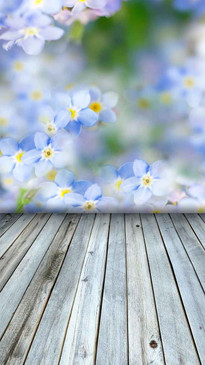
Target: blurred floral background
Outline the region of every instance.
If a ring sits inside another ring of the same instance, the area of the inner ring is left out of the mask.
[[[87,0],[56,0],[52,3],[46,0],[12,1],[0,1],[0,86],[0,212],[32,212],[47,211],[80,212],[173,212],[204,212],[205,206],[205,5],[203,0],[177,0],[173,1],[135,0]]]

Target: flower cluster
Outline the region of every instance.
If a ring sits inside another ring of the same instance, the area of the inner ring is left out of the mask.
[[[46,41],[57,40],[63,36],[64,30],[58,27],[53,24],[55,19],[64,24],[69,24],[77,19],[83,22],[85,15],[88,21],[99,16],[108,16],[117,11],[121,5],[121,0],[45,0],[15,0],[11,3],[10,1],[5,4],[4,0],[0,0],[0,27],[3,31],[1,32],[0,37],[4,42],[3,47],[7,50],[16,45],[23,48],[24,52],[30,55],[38,55],[44,47]]]

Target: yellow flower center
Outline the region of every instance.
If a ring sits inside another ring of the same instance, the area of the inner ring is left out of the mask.
[[[71,193],[72,189],[70,188],[63,188],[62,190],[61,188],[59,194],[61,199],[63,199],[65,195]]]
[[[22,71],[24,69],[24,65],[23,62],[19,61],[15,61],[17,62],[14,62],[13,67],[15,71]]]
[[[185,78],[184,81],[184,86],[189,89],[193,88],[195,85],[195,79],[192,77],[189,76]]]
[[[47,123],[46,130],[48,133],[49,134],[54,134],[56,132],[56,128],[54,124],[50,123],[48,125]]]
[[[122,179],[118,179],[115,184],[115,188],[119,191],[121,190],[121,185],[123,181]]]
[[[22,31],[24,34],[26,38],[36,36],[38,36],[39,32],[38,28],[34,27],[26,27],[28,28],[24,28]]]
[[[42,92],[38,90],[35,90],[30,93],[30,98],[35,101],[39,101],[42,100],[43,96]]]
[[[149,100],[145,98],[140,98],[138,101],[138,107],[142,109],[146,109],[149,108],[150,104]]]
[[[34,0],[33,4],[34,6],[38,6],[42,4],[44,0]]]
[[[142,178],[142,185],[148,187],[150,187],[151,186],[153,182],[153,178],[149,175],[144,175]]]
[[[21,163],[22,163],[22,157],[24,153],[24,152],[20,150],[20,151],[17,152],[15,156],[15,158],[16,162]]]
[[[53,156],[55,152],[51,147],[46,147],[43,151],[43,157],[46,159],[51,159]]]
[[[205,208],[203,207],[199,207],[198,209],[198,213],[204,213],[205,212]]]
[[[69,108],[68,110],[69,110],[71,114],[71,118],[72,120],[76,120],[78,115],[78,111],[77,110],[73,108]]]
[[[86,203],[84,205],[84,209],[88,211],[93,210],[95,207],[95,202],[93,201],[86,201]]]
[[[4,155],[3,154],[0,148],[0,156]]]
[[[162,103],[166,104],[170,104],[172,100],[171,94],[167,92],[165,92],[161,94],[160,99]]]
[[[50,170],[46,175],[47,179],[53,181],[54,181],[57,174],[58,173],[54,170]]]
[[[5,117],[0,117],[0,126],[4,126],[3,127],[7,125],[8,123],[8,119]]]
[[[12,185],[13,181],[11,178],[6,178],[4,179],[3,180],[3,184],[6,185]]]
[[[98,102],[93,102],[92,104],[91,102],[90,109],[92,109],[94,112],[99,113],[102,109],[102,105]]]

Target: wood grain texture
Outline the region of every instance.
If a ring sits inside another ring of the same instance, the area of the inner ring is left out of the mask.
[[[131,215],[126,215],[126,228],[127,270],[128,300],[128,316],[129,350],[129,365],[154,364],[159,365],[164,363],[161,340],[156,312],[154,299],[146,252],[140,218],[140,216],[138,215],[129,214]]]
[[[192,337],[186,318],[172,271],[163,243],[154,215],[146,214],[148,215],[142,215],[142,222],[145,240],[148,256],[157,309],[163,345],[165,360],[166,364],[170,365],[175,364],[199,364],[198,357],[193,342]]]
[[[205,336],[204,327],[205,300],[204,291],[204,258],[203,237],[205,237],[205,216],[201,214],[185,215],[146,215],[134,214],[94,215],[56,214],[18,215],[0,214],[0,239],[2,256],[0,262],[0,365],[73,365],[146,365],[150,364],[159,365],[196,365],[204,363]]]
[[[165,215],[157,215],[157,219],[164,241],[168,254],[170,258],[176,279],[189,322],[194,338],[195,343],[202,363],[205,358],[205,318],[204,314],[205,302],[205,298],[203,290],[196,276],[192,265],[177,234],[169,216]]]
[[[205,251],[201,245],[198,239],[184,216],[185,215],[173,214],[172,213],[171,218],[174,224],[176,230],[186,251],[195,270],[202,286],[205,291]]]
[[[34,276],[32,281],[25,293],[20,304],[17,309],[5,334],[0,344],[0,363],[10,365],[21,365],[25,360],[40,320],[48,300],[57,276],[60,270],[65,256],[78,223],[80,216],[76,215],[68,215],[63,221],[47,252]]]
[[[107,247],[110,215],[98,215],[96,218],[85,259],[75,300],[67,331],[62,354],[60,364],[62,365],[71,364],[86,365],[93,364],[95,360],[96,348],[96,344],[98,329],[99,316],[103,286]]]
[[[190,225],[200,241],[203,247],[205,248],[205,240],[204,227],[204,223],[202,219],[201,219],[199,215],[195,214],[187,214],[185,215],[187,219],[190,224]]]
[[[14,271],[17,266],[24,256],[46,223],[49,217],[49,214],[39,214],[34,217],[21,234],[15,241],[14,243],[6,252],[2,257],[0,261],[0,292],[7,281]]]
[[[44,228],[20,263],[12,276],[2,290],[0,294],[0,337],[1,337],[7,326],[12,315],[16,309],[21,299],[31,280],[41,261],[61,224],[63,220],[65,215],[52,215]],[[31,217],[29,214],[29,220]]]
[[[68,322],[70,317],[75,296],[88,244],[93,225],[94,219],[94,215],[86,215],[82,216],[77,228],[59,275],[50,297],[32,344],[25,363],[26,365],[35,364],[41,364],[46,365],[57,364],[60,359],[61,352]]]
[[[0,225],[0,238],[16,221],[20,218],[21,214],[1,214]]]
[[[108,252],[106,271],[100,323],[97,352],[96,365],[105,365],[109,364],[116,365],[122,364],[124,365],[128,364],[128,344],[127,321],[127,300],[126,277],[125,239],[124,222],[124,216],[116,214],[111,217],[110,233],[109,237]]]
[[[29,214],[27,215],[21,215],[16,221],[0,238],[0,259],[6,251],[13,243],[15,240],[22,232],[32,219],[33,219],[34,215],[35,214]]]

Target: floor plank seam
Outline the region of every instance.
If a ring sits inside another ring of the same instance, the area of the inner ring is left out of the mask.
[[[43,226],[39,232],[36,236],[31,244],[28,248],[26,252],[24,254],[21,259],[18,263],[14,270],[4,284],[0,290],[0,294],[1,292],[8,282],[11,277],[14,273],[20,264],[21,262],[24,258],[33,244],[34,244],[35,241],[38,237],[46,225],[51,216],[51,213]],[[12,244],[9,248],[4,254],[2,257],[4,256],[7,251],[8,253],[8,250],[14,245]],[[31,225],[30,224],[33,220],[32,218],[32,221],[27,225]],[[15,242],[18,238],[17,236],[17,238],[14,242],[15,244]],[[25,227],[25,228],[26,229],[28,226]],[[20,235],[19,236],[20,238]]]
[[[166,244],[165,244],[163,236],[157,220],[156,217],[156,213],[155,215],[155,219],[159,230],[164,247],[166,253],[169,261],[170,267],[172,271],[172,275],[173,275],[178,293],[180,301],[181,304],[183,309],[186,320],[194,346],[198,357],[199,362],[201,363],[201,361],[198,350],[195,340],[194,335],[191,328],[190,322],[188,318],[187,312],[185,308],[184,302],[178,284],[177,278],[175,274],[174,268],[171,261],[169,254],[167,250]],[[168,214],[169,216],[171,215],[169,214]]]
[[[15,242],[25,230],[28,226],[33,220],[35,218],[36,214],[35,214],[33,218],[28,223],[24,228],[19,234],[18,237],[17,235],[13,242],[12,241],[9,247],[8,247],[0,257],[1,260],[2,258],[8,250],[12,247]],[[17,218],[17,221],[12,224],[12,226],[5,232],[4,233],[1,237],[2,239],[4,235],[7,231],[8,233],[8,231],[18,220]],[[20,220],[20,217],[19,218]]]
[[[93,230],[93,228],[95,223],[96,217],[96,213],[93,221],[92,226],[87,243],[87,248],[86,246],[85,254],[83,259],[81,268],[79,277],[77,283],[75,293],[73,299],[72,305],[71,308],[70,313],[67,319],[67,322],[64,334],[63,339],[61,346],[61,348],[59,354],[58,361],[57,365],[60,365],[60,363],[62,355],[64,345],[68,328],[71,316],[72,316],[72,312],[75,301],[76,296],[78,289],[79,284],[82,272],[85,260],[86,255],[90,240]]]
[[[161,343],[163,359],[165,365],[166,363],[165,357],[165,353],[164,346],[162,336],[160,325],[158,309],[157,310],[156,294],[154,290],[153,279],[152,280],[151,268],[149,260],[149,257],[146,245],[146,240],[145,236],[144,231],[142,220],[142,214],[140,214],[140,222],[143,236],[144,244],[146,255],[148,267],[150,278],[151,285],[152,289],[153,300],[154,300],[156,316],[158,325],[158,329],[160,337],[159,339]]]
[[[171,214],[170,213],[170,218],[175,229],[176,233],[177,234],[180,241],[187,255],[187,257],[192,266],[192,267],[199,282],[202,290],[205,293],[203,286],[196,270],[194,265],[188,252],[177,230],[172,218]],[[200,244],[200,242],[197,237],[196,235],[196,237],[199,242]]]
[[[23,215],[21,214],[19,214],[19,216],[16,220],[15,219],[9,227],[8,225],[8,227],[2,234],[1,231],[3,228],[1,227],[4,227],[9,221],[7,221],[4,225],[4,226],[1,226],[0,229],[0,238],[14,225],[12,224],[16,224],[14,223],[18,221],[17,220]]]
[[[41,322],[43,316],[46,308],[49,301],[54,288],[57,281],[63,265],[66,257],[69,250],[70,245],[77,228],[80,221],[81,215],[76,225],[68,246],[62,262],[59,268],[58,273],[54,281],[51,289],[49,293],[48,297],[46,301],[42,312],[40,317],[36,328],[31,341],[25,357],[24,361],[22,365],[24,365],[26,361],[30,350],[35,337]],[[50,247],[62,225],[68,216],[66,213],[64,220],[63,218],[63,220],[51,243],[49,247]],[[69,229],[70,225],[71,225],[71,221],[70,221],[67,229]],[[38,270],[37,268],[36,272]],[[47,251],[46,252],[47,254]],[[45,258],[45,255],[44,256]]]
[[[193,227],[187,218],[186,214],[183,214],[191,229],[196,237],[200,243],[203,249],[204,251],[205,249],[205,248],[203,244],[195,231]],[[202,220],[203,225],[204,223],[204,222],[199,215],[201,222]]]
[[[43,260],[46,255],[48,250],[56,235],[59,230],[59,228],[56,233],[51,242],[42,258],[39,263],[39,264],[33,274],[31,279],[25,289],[20,301],[19,302],[14,312],[13,312],[11,317],[5,329],[0,337],[0,342],[3,337],[12,319],[15,314],[15,313],[19,306],[25,294],[37,271]],[[46,224],[48,223],[48,222],[51,217],[50,216]],[[45,228],[46,225],[43,227]],[[59,227],[60,228],[61,224]]]
[[[98,320],[97,334],[96,338],[95,351],[94,364],[96,365],[97,355],[98,341],[99,337],[100,321],[101,321],[102,307],[104,291],[105,282],[106,272],[107,265],[108,251],[109,242],[110,232],[111,218],[112,214],[109,214],[109,224],[108,231],[107,244],[106,253],[104,269],[103,283],[102,287],[102,291],[100,303],[99,317]]]

